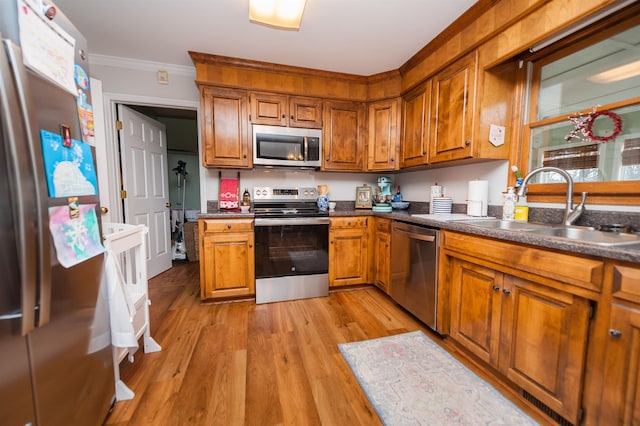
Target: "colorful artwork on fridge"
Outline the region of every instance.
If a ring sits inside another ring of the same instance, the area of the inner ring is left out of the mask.
[[[92,195],[97,195],[97,180],[91,146],[83,142],[72,139],[69,147],[64,147],[64,141],[61,135],[44,130],[40,130],[40,134],[48,186],[49,196],[53,198],[73,196]]]
[[[58,260],[63,267],[69,268],[103,252],[104,248],[101,243],[101,240],[97,216],[95,212],[95,204],[82,204],[77,206],[76,217],[72,217],[70,213],[70,206],[49,207],[49,226],[56,250]]]

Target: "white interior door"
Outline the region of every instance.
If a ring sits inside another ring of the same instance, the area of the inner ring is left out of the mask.
[[[171,252],[169,209],[166,133],[164,125],[119,103],[118,114],[123,129],[119,130],[123,187],[127,194],[123,204],[125,223],[146,225],[149,229],[148,238],[148,276],[152,277],[170,268],[172,263]]]

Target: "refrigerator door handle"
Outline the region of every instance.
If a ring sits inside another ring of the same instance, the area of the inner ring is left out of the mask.
[[[0,55],[0,100],[6,139],[6,151],[12,166],[7,169],[11,182],[13,202],[11,209],[15,219],[20,280],[20,313],[12,312],[3,316],[13,319],[21,318],[20,333],[26,335],[35,328],[38,308],[35,300],[39,293],[38,282],[47,276],[50,283],[50,267],[43,268],[41,256],[42,252],[41,242],[48,233],[42,233],[43,204],[40,198],[33,154],[34,146],[30,120],[31,114],[25,115],[26,106],[24,88],[26,73],[21,60],[20,48],[5,38],[3,45],[6,55]]]

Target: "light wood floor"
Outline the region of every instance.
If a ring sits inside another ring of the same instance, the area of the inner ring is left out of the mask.
[[[107,425],[380,425],[379,420],[337,348],[338,343],[363,340],[416,330],[421,330],[437,339],[429,330],[378,290],[372,287],[333,292],[327,297],[258,305],[253,301],[226,303],[200,303],[198,262],[175,264],[172,269],[150,280],[151,316],[152,337],[163,347],[161,352],[146,354],[141,350],[137,353],[133,365],[124,360],[121,370],[122,379],[135,393],[134,400],[117,402],[106,421]]]

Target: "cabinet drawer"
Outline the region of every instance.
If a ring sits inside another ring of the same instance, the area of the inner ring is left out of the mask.
[[[464,234],[445,232],[442,240],[444,249],[453,251],[504,266],[512,270],[523,271],[585,289],[597,292],[601,291],[604,272],[604,262],[596,259],[525,246]]]
[[[331,218],[330,226],[335,229],[342,228],[366,228],[368,224],[369,217],[343,217],[339,218]]]
[[[202,220],[201,223],[202,232],[207,233],[221,233],[244,232],[253,232],[253,220],[239,219],[223,219],[221,220]]]
[[[622,300],[638,304],[640,304],[640,269],[634,266],[621,264],[611,264],[612,272],[605,275],[612,280],[612,296],[616,299]]]
[[[377,232],[384,232],[389,233],[391,228],[391,221],[387,219],[384,219],[376,218],[375,223],[375,228]]]

